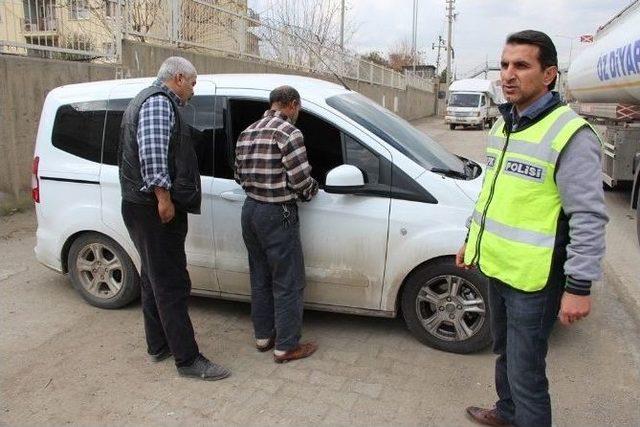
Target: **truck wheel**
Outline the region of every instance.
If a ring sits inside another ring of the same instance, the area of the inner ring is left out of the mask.
[[[446,258],[434,263],[420,267],[413,272],[405,284],[402,295],[402,312],[408,328],[419,341],[434,348],[449,352],[464,354],[482,350],[491,343],[488,298],[488,280],[476,270],[465,270],[457,268],[453,258]]]
[[[111,309],[121,308],[138,298],[140,291],[140,279],[133,263],[127,254],[118,243],[108,237],[98,233],[86,233],[75,240],[70,248],[68,256],[68,268],[71,281],[74,287],[88,303],[100,308]]]
[[[451,130],[455,130],[456,126],[455,124],[449,124],[449,129]]]

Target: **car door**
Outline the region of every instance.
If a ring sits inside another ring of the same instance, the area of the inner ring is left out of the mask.
[[[373,170],[365,171],[371,183],[372,192],[362,191],[357,194],[330,194],[322,188],[310,203],[299,203],[301,237],[305,261],[307,285],[304,300],[309,304],[344,306],[372,309],[379,308],[384,274],[389,208],[389,185],[379,183],[379,156],[390,156],[380,145],[375,152],[363,142],[368,136],[337,115],[327,120],[333,114],[303,99],[303,110],[297,124],[305,136],[305,143],[314,175],[323,185],[326,172],[347,161],[358,166],[368,166]],[[240,218],[242,205],[246,196],[243,190],[231,177],[215,177],[213,185],[214,237],[216,272],[222,293],[229,297],[250,295],[249,270],[246,250],[242,237]],[[228,96],[219,100],[220,113],[215,115],[224,121],[228,134],[227,160],[232,165],[233,150],[238,134],[251,123],[259,119],[267,107],[268,91],[247,92],[239,95]]]
[[[200,215],[188,214],[188,223],[189,229],[185,244],[188,268],[193,288],[216,293],[219,291],[213,270],[214,265],[213,254],[212,189],[212,165],[213,147],[213,105],[215,86],[211,81],[199,80],[195,90],[195,95],[189,104],[181,109],[182,116],[192,129],[193,141],[198,157],[201,174],[202,202]],[[137,83],[124,83],[113,88],[110,94],[108,103],[103,146],[103,162],[100,174],[102,205],[102,215],[104,224],[124,237],[129,236],[120,213],[121,195],[117,162],[117,150],[122,116],[130,100],[149,84]]]

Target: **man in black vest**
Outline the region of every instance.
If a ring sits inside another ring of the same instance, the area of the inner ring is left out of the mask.
[[[187,303],[191,288],[191,282],[186,268],[185,241],[188,226],[187,213],[199,214],[201,197],[200,180],[197,158],[190,139],[189,126],[182,119],[179,107],[185,105],[192,96],[197,76],[194,66],[183,57],[170,57],[161,65],[156,81],[137,95],[130,103],[124,113],[121,127],[119,161],[123,219],[141,259],[141,297],[148,352],[152,360],[158,362],[173,356],[180,376],[217,380],[229,377],[230,371],[212,362],[199,353],[188,311]]]

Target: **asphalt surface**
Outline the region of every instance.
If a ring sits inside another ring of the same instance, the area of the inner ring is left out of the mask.
[[[276,366],[268,355],[253,350],[249,304],[192,298],[191,313],[202,353],[232,369],[233,375],[222,382],[209,383],[179,378],[170,359],[155,365],[146,358],[141,315],[138,302],[124,309],[108,311],[88,306],[71,287],[68,278],[39,265],[33,255],[36,225],[33,210],[0,218],[0,423],[7,425],[197,425],[379,425],[472,426],[463,411],[466,405],[490,405],[494,403],[493,356],[489,351],[463,356],[444,353],[421,345],[411,336],[401,320],[360,317],[308,311],[305,315],[304,338],[316,338],[321,348],[311,359]],[[612,220],[608,230],[609,252],[604,280],[594,285],[594,309],[592,315],[570,328],[556,327],[551,338],[548,365],[556,426],[640,426],[640,335],[632,313],[638,311],[631,298],[637,285],[640,255],[624,192],[607,193]],[[485,132],[474,130],[449,131],[437,118],[416,124],[452,151],[480,160],[483,152]]]

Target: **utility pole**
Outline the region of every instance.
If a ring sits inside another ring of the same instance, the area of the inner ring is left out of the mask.
[[[341,50],[344,50],[344,42],[345,12],[345,0],[341,0],[341,14],[340,35],[340,46]]]
[[[412,28],[413,26],[412,33],[412,61],[414,77],[416,72],[417,50],[417,24],[418,18],[417,20],[418,10],[418,0],[414,0],[413,5],[413,23]]]
[[[446,79],[447,91],[451,83],[452,73],[451,65],[452,67],[452,55],[453,51],[452,44],[452,28],[453,22],[455,18],[454,10],[454,6],[455,0],[446,0],[447,6],[448,33],[447,36],[447,64]]]
[[[436,73],[439,80],[439,76],[438,72],[440,67],[441,56],[441,52],[442,48],[446,49],[446,46],[442,43],[444,43],[444,41],[441,35],[438,36],[438,40],[437,47],[435,43],[432,43],[432,50],[436,49],[437,48],[436,69]]]
[[[434,115],[439,115],[438,106],[438,95],[440,91],[440,76],[439,72],[441,56],[441,50],[446,47],[444,44],[444,40],[440,34],[438,37],[437,50],[436,69],[436,73],[435,89],[436,95],[434,98]],[[432,42],[432,50],[437,48]]]

